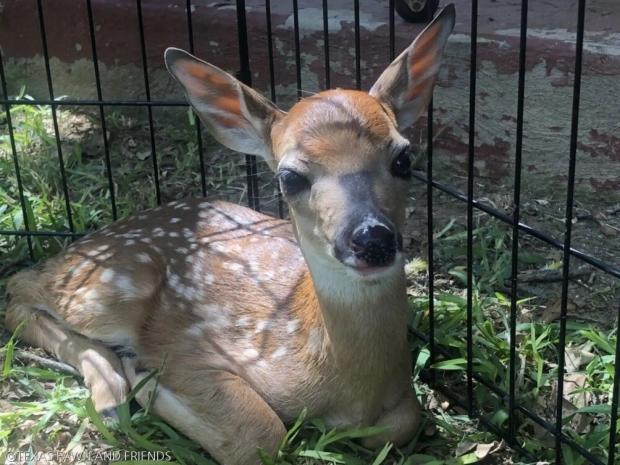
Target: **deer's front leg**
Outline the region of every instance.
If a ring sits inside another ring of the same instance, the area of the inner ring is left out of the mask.
[[[400,400],[391,408],[384,411],[375,424],[375,426],[384,427],[385,431],[377,435],[362,440],[363,446],[373,449],[383,446],[387,441],[392,442],[397,446],[405,444],[412,439],[419,427],[421,418],[421,406],[416,396],[414,391],[409,389],[404,394]]]
[[[222,465],[259,465],[258,447],[270,456],[274,454],[286,432],[284,425],[277,415],[271,408],[244,380],[226,371],[211,375],[200,388],[179,385],[174,391],[164,385],[158,385],[153,378],[137,393],[136,398],[142,406],[148,405],[153,395],[152,406],[155,413],[177,428],[204,448]],[[123,366],[132,388],[149,374],[135,371],[135,361],[131,359],[123,359]]]

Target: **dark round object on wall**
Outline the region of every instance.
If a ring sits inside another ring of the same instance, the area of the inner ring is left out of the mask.
[[[397,12],[405,21],[417,23],[425,23],[431,20],[438,7],[439,0],[395,0],[395,8]]]

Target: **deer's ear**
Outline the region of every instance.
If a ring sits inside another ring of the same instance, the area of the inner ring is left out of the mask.
[[[205,62],[182,50],[168,47],[164,56],[167,69],[184,88],[189,102],[203,121],[207,129],[219,142],[235,151],[261,156],[271,165],[273,164],[270,133],[273,123],[285,114],[273,104],[258,93],[218,67]]]
[[[418,36],[407,49],[402,52],[384,71],[372,87],[369,93],[390,106],[396,114],[399,126],[403,128],[412,124],[427,106],[431,98],[441,59],[447,40],[454,26],[455,18],[454,4],[449,4],[436,17]]]

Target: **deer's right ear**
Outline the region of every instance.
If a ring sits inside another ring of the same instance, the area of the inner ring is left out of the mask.
[[[239,152],[261,156],[273,167],[274,163],[272,158],[270,133],[273,123],[285,113],[258,93],[221,69],[203,61],[184,51],[176,48],[167,48],[164,56],[167,69],[184,88],[189,102],[198,114],[210,133],[221,143],[231,149]]]
[[[404,128],[414,123],[430,101],[437,76],[441,59],[448,37],[453,29],[455,21],[455,9],[453,4],[448,4],[418,36],[409,47],[402,52],[388,67],[381,75],[372,87],[369,93],[390,106],[396,115],[399,127]]]

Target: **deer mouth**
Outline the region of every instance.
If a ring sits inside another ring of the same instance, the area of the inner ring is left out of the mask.
[[[384,274],[396,268],[396,266],[402,262],[402,254],[399,250],[391,254],[391,260],[378,263],[370,263],[352,253],[345,258],[339,259],[347,268],[354,272],[356,276],[364,278],[379,278]]]

